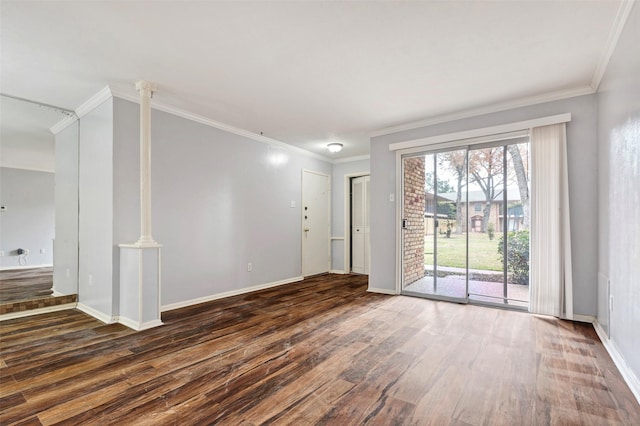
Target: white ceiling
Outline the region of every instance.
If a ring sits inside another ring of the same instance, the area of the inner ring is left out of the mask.
[[[605,64],[621,1],[314,2],[79,2],[61,1],[1,1],[1,92],[75,109],[106,85],[135,95],[134,82],[142,78],[158,85],[155,101],[334,158],[368,154],[370,133],[376,130],[426,118],[539,96],[589,92],[597,82],[598,68]],[[329,154],[324,147],[333,139],[346,144],[340,154]]]

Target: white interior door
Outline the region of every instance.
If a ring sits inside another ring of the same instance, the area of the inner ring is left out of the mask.
[[[329,272],[330,266],[330,231],[329,176],[320,173],[304,170],[302,178],[302,268],[303,277]]]
[[[369,188],[370,176],[362,176],[352,180],[352,205],[351,228],[351,263],[351,271],[355,273],[369,274],[369,229]]]

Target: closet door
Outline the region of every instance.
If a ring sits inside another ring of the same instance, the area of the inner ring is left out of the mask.
[[[351,271],[355,273],[365,274],[369,273],[369,204],[368,197],[370,176],[364,176],[352,179],[352,190],[351,243]]]

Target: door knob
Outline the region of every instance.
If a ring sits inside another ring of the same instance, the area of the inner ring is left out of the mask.
[[[304,232],[308,232],[311,230],[309,228],[305,228],[304,231]]]

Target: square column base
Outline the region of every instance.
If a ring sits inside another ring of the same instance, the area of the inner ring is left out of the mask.
[[[128,327],[138,331],[144,330],[162,325],[160,303],[161,285],[161,245],[157,244],[153,245],[120,244],[120,271],[119,322]]]

